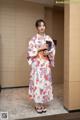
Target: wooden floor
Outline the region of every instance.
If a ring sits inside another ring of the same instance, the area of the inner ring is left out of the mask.
[[[40,117],[29,118],[25,119],[21,119],[22,120],[80,120],[80,111],[78,112],[72,112],[58,115],[53,115]],[[19,120],[20,120],[20,119],[19,119]]]

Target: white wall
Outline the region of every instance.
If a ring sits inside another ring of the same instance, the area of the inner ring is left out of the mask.
[[[27,62],[26,55],[28,42],[32,36],[36,33],[36,30],[34,24],[36,20],[37,19],[41,18],[45,18],[47,23],[47,32],[51,37],[55,37],[58,41],[58,48],[56,56],[57,56],[55,62],[56,60],[55,75],[55,82],[58,83],[63,83],[63,61],[62,57],[63,53],[63,43],[62,45],[63,39],[63,27],[61,31],[59,27],[63,26],[63,14],[61,14],[55,11],[49,9],[49,8],[45,10],[43,5],[38,4],[36,3],[28,2],[21,0],[0,0],[0,25],[1,23],[0,32],[0,53],[1,51],[0,58],[1,67],[0,72],[1,83],[2,87],[9,87],[24,86],[28,85],[29,79],[29,72],[30,68]],[[58,21],[59,18],[59,23]]]
[[[0,34],[1,38],[0,41],[1,45],[0,45],[2,50],[1,51],[1,62],[2,64],[0,72],[2,84],[2,87],[7,87],[20,86],[24,86],[28,85],[29,77],[29,68],[26,57],[27,48],[27,44],[30,39],[36,31],[34,24],[36,20],[36,19],[40,18],[44,18],[44,7],[41,5],[30,3],[26,2],[22,0],[2,0],[0,4],[1,6],[0,11],[1,29]]]
[[[45,13],[45,17],[47,24],[47,32],[52,38],[57,40],[56,54],[55,59],[55,67],[52,73],[53,75],[53,77],[55,81],[55,83],[63,83],[64,81],[64,13],[63,9],[57,7],[56,9],[48,8],[47,7]]]

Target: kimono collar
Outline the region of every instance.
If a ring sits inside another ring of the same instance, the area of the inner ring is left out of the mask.
[[[44,35],[40,35],[41,34],[37,33],[37,38],[40,36],[41,37],[45,37],[46,36],[45,32]]]

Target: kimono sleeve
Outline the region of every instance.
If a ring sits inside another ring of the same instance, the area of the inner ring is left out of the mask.
[[[50,64],[51,62],[52,67],[55,67],[55,58],[56,48],[54,43],[52,39],[50,37],[49,39],[52,43],[51,50],[48,52],[50,52],[48,56],[49,56]]]
[[[38,51],[36,47],[35,41],[33,39],[29,41],[27,54],[28,63],[31,64],[32,64],[33,60],[33,56],[34,58],[36,56]]]

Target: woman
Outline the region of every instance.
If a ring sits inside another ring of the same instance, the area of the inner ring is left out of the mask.
[[[45,34],[46,25],[44,20],[40,19],[36,21],[35,25],[37,30],[37,34],[34,36],[32,38],[29,42],[28,51],[28,61],[31,66],[31,70],[29,86],[29,94],[30,98],[34,100],[35,104],[35,108],[38,113],[46,112],[47,108],[46,110],[46,106],[45,104],[51,101],[52,99],[53,101],[52,85],[51,70],[51,66],[55,67],[54,66],[55,49],[55,46],[52,39],[50,38],[51,37]],[[49,44],[48,46],[47,41],[51,43],[52,44]]]

